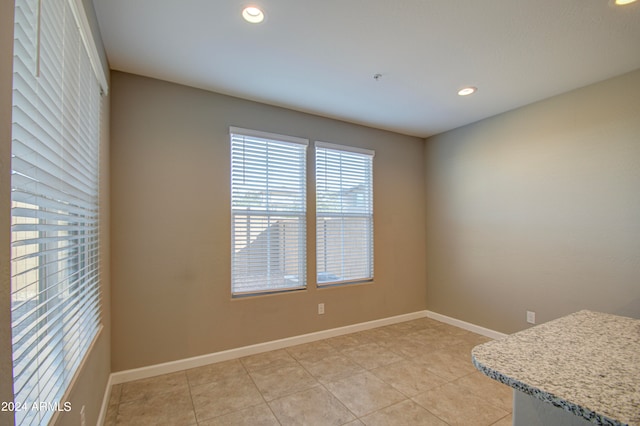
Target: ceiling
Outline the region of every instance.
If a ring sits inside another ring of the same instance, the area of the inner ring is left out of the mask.
[[[337,119],[425,138],[523,105],[640,68],[640,2],[621,7],[604,0],[265,0],[250,2],[240,0],[93,0],[110,68]],[[241,9],[248,4],[260,5],[267,19],[259,24],[249,24],[241,18]],[[458,97],[457,89],[469,85],[478,87],[476,95]]]

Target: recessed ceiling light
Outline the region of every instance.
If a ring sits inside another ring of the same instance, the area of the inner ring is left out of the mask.
[[[478,88],[469,86],[463,88],[458,91],[458,95],[461,96],[467,96],[472,94],[476,92]]]
[[[259,23],[263,21],[265,16],[262,10],[255,6],[248,6],[243,9],[242,15],[245,20],[250,23]]]
[[[633,3],[634,3],[638,0],[615,0],[614,3],[615,5],[622,6],[627,5]]]

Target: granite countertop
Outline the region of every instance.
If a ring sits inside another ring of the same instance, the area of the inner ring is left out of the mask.
[[[584,310],[475,347],[472,351],[472,360],[477,369],[489,377],[506,384],[520,391],[585,418],[595,424],[608,425],[640,425],[640,320],[608,314]]]

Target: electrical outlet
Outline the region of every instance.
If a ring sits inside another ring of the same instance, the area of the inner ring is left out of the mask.
[[[324,314],[325,312],[325,308],[324,303],[319,303],[318,306],[318,314]]]
[[[80,413],[80,425],[82,426],[86,426],[85,408],[84,404],[81,408]]]
[[[531,324],[536,324],[536,315],[534,311],[527,311],[526,314],[526,321]]]

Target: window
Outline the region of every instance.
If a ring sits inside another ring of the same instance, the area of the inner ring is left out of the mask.
[[[98,195],[101,100],[101,89],[106,91],[106,79],[99,62],[80,0],[15,1],[11,192],[12,196],[11,297],[13,354],[14,398],[20,409],[15,412],[16,425],[47,424],[55,412],[51,407],[60,403],[80,364],[100,328],[100,288]],[[47,409],[34,409],[33,404],[48,403]]]
[[[366,281],[373,279],[373,205],[372,174],[373,151],[354,148],[320,142],[316,142],[316,231],[317,281],[319,285],[329,285],[341,283]]]
[[[232,215],[232,295],[297,289],[306,287],[306,158],[308,140],[231,127],[231,193]]]

